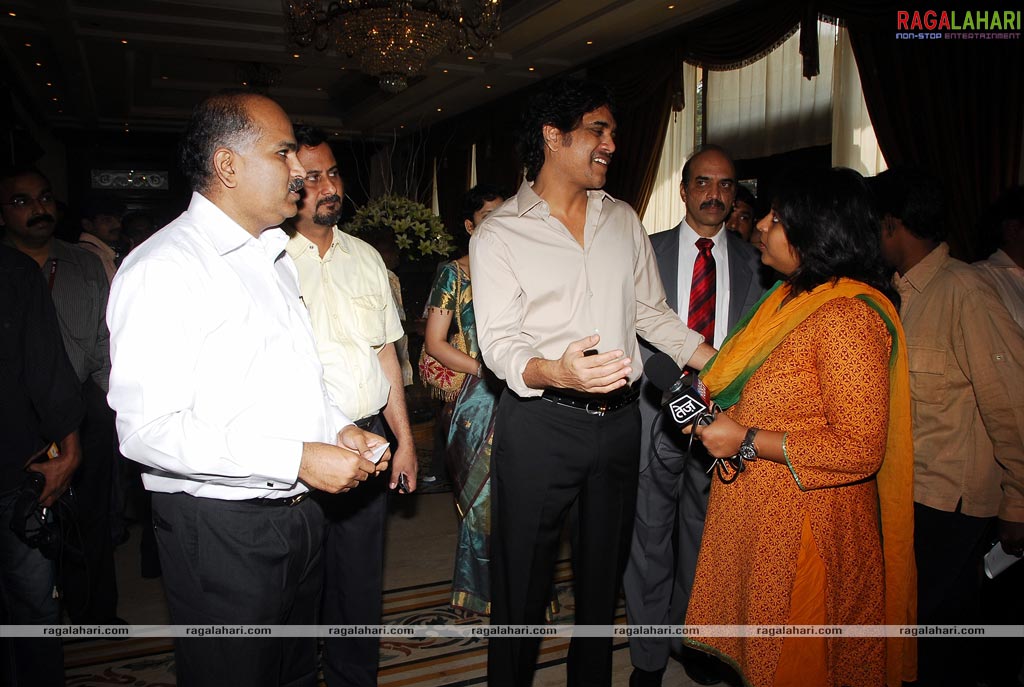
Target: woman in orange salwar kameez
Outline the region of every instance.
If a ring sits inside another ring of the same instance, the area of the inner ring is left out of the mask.
[[[697,436],[714,457],[756,454],[731,483],[713,482],[695,581],[686,619],[687,625],[864,625],[913,623],[912,466],[908,377],[904,339],[881,266],[877,223],[862,177],[848,169],[791,175],[780,188],[768,215],[759,222],[764,263],[785,276],[733,332],[701,375],[717,402],[725,409],[710,426],[697,428]],[[913,678],[913,647],[907,640],[879,638],[701,637],[687,643],[720,657],[738,670],[746,684],[762,687],[802,686],[899,687],[901,678]]]

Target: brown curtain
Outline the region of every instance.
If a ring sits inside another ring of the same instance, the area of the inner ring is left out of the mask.
[[[610,86],[615,96],[617,107],[617,129],[616,148],[606,187],[609,193],[631,204],[638,214],[642,216],[652,192],[671,109],[674,87],[679,84],[682,63],[677,41],[662,40],[652,44],[646,43],[622,54],[617,54],[614,60],[588,69],[588,76],[602,80]]]
[[[850,35],[861,78],[867,107],[882,151],[890,166],[908,164],[924,168],[943,180],[946,189],[948,237],[952,253],[965,260],[981,258],[983,239],[974,231],[978,217],[1003,189],[1018,183],[1024,123],[1024,40],[895,40],[895,30],[857,29],[851,24]]]

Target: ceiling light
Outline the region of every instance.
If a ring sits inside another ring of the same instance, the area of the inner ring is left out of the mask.
[[[529,69],[527,70],[532,72],[536,70],[536,68],[532,66],[528,68]]]
[[[46,86],[48,87],[52,87],[52,82],[46,82]]]
[[[467,60],[473,60],[474,58],[474,56],[472,55],[467,55]]]
[[[486,89],[490,89],[493,87],[489,84],[488,84],[486,85],[485,86]]]
[[[15,17],[18,15],[15,12],[11,11],[7,13],[10,15],[8,16]]]
[[[127,45],[128,43],[127,39],[123,39],[120,41],[123,45]]]
[[[592,40],[588,40],[587,42],[586,40],[586,45],[593,45],[593,41]]]
[[[161,80],[165,80],[165,81],[169,79],[169,77],[165,75],[160,76]]]
[[[675,5],[669,5],[667,9],[671,10],[675,9]]]
[[[438,112],[442,112],[442,108],[440,107],[439,107],[435,110]]]
[[[448,69],[444,69],[442,70],[444,74],[450,73]]]
[[[454,53],[475,52],[490,47],[499,27],[500,0],[350,0],[326,2],[322,0],[281,0],[284,9],[287,37],[290,42],[301,47],[312,46],[321,51],[334,50],[358,59],[362,72],[378,77],[380,87],[387,92],[397,93],[407,88],[409,78],[418,74],[446,49]]]
[[[27,48],[31,48],[32,46],[32,44],[28,42],[27,42],[23,45]]]
[[[42,63],[41,62],[37,62],[34,64],[38,67],[42,67]]]
[[[298,53],[293,53],[292,56],[293,58],[298,59],[300,56],[300,54]]]

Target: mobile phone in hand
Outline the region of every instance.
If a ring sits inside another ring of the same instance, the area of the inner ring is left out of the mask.
[[[398,480],[398,488],[402,493],[409,494],[410,490],[408,478],[405,473],[400,473]]]

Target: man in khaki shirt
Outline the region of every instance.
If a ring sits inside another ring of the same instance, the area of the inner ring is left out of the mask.
[[[297,157],[306,171],[304,193],[286,250],[296,265],[303,299],[310,315],[327,389],[334,403],[359,426],[383,437],[382,416],[397,440],[388,487],[394,491],[404,473],[410,492],[416,488],[417,462],[405,400],[402,374],[394,343],[404,336],[383,260],[371,245],[336,228],[342,212],[343,184],[336,161],[324,133],[312,127],[296,125]],[[326,624],[381,625],[384,533],[387,513],[386,489],[383,480],[370,480],[360,489],[339,495],[319,494],[317,498],[327,517],[324,550],[324,587],[321,602],[321,621]],[[380,646],[377,637],[326,639],[323,664],[328,687],[375,687]]]
[[[590,82],[561,81],[538,93],[529,105],[519,146],[528,182],[483,222],[471,239],[470,256],[478,333],[486,365],[509,384],[497,410],[492,458],[492,624],[543,624],[560,534],[567,516],[572,520],[577,624],[611,625],[631,537],[638,473],[640,420],[636,400],[641,369],[637,334],[671,355],[678,364],[701,368],[713,352],[700,335],[687,329],[668,306],[648,238],[632,208],[601,190],[615,150],[615,121],[607,88]],[[535,669],[539,639],[491,638],[488,651],[488,684],[529,686]],[[611,638],[572,638],[566,674],[570,685],[611,685]]]
[[[923,624],[978,623],[979,564],[995,525],[1004,550],[1019,555],[1024,547],[1024,336],[998,298],[973,267],[951,257],[944,236],[943,190],[935,180],[918,170],[896,169],[880,174],[873,183],[882,219],[882,247],[885,260],[897,270],[895,283],[902,299],[900,313],[906,335],[910,367],[915,461],[915,549],[917,561],[919,621]],[[945,639],[920,642],[920,684],[973,684],[974,665]]]

